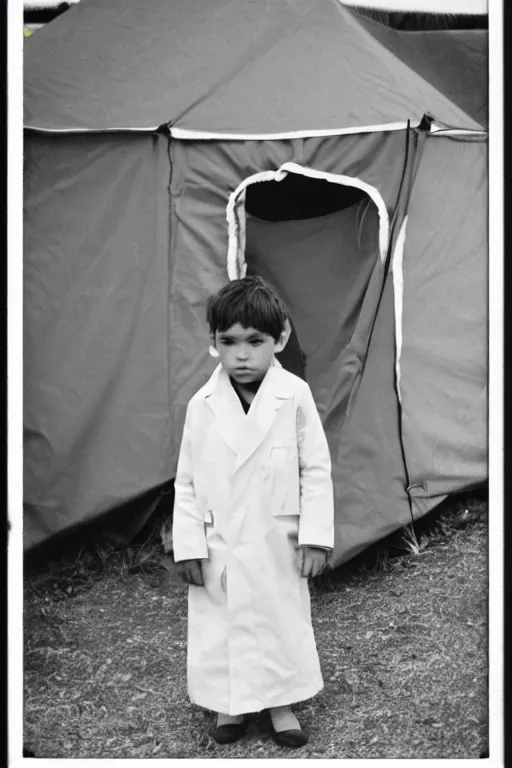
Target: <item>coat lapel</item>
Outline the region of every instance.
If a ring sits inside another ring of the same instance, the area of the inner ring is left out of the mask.
[[[221,437],[236,456],[233,472],[235,472],[254,454],[270,431],[280,408],[284,401],[294,396],[292,390],[280,380],[279,370],[281,366],[277,360],[267,373],[246,415],[226,373],[220,364],[204,387],[204,398],[215,415],[216,427]]]
[[[240,434],[240,442],[234,469],[234,473],[254,454],[268,434],[274,423],[276,416],[284,401],[293,396],[289,388],[280,386],[279,377],[276,366],[272,366],[267,373],[253,401],[246,417],[244,427]]]
[[[210,379],[205,386],[204,391],[205,400],[214,412],[216,427],[221,437],[232,451],[238,456],[244,429],[245,416],[243,409],[224,369],[219,365],[215,370]]]

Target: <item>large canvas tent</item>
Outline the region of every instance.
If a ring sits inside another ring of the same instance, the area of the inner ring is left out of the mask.
[[[486,480],[487,346],[486,32],[481,30],[406,32],[390,29],[331,0],[84,0],[25,42],[24,382],[25,544],[27,548],[137,500],[138,523],[144,523],[146,495],[173,480],[187,400],[213,370],[204,312],[206,298],[228,280],[252,271],[272,281],[292,309],[295,335],[280,362],[309,381],[327,433],[332,457],[336,504],[336,565],[369,544],[428,512],[448,495]]]

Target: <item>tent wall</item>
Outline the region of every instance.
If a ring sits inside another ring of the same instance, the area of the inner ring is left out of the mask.
[[[403,308],[402,327],[403,341],[400,365],[400,386],[402,401],[404,446],[416,516],[423,514],[447,494],[465,489],[487,479],[487,438],[488,254],[486,216],[487,206],[487,146],[485,142],[456,141],[448,138],[432,137],[427,140],[410,202],[403,260]]]
[[[207,297],[227,282],[228,224],[225,211],[231,193],[248,177],[291,161],[304,168],[356,178],[372,186],[384,203],[386,220],[392,221],[402,184],[415,153],[413,145],[406,164],[406,132],[395,132],[272,142],[170,141],[165,136],[124,134],[46,137],[28,132],[26,143],[25,212],[25,542],[28,547],[78,523],[90,520],[163,484],[174,476],[187,402],[213,370],[204,311]],[[437,138],[427,139],[410,202],[403,263],[403,297],[400,387],[403,408],[402,435],[395,382],[395,308],[392,274],[388,276],[378,248],[382,222],[374,203],[327,216],[334,229],[308,224],[318,266],[332,282],[334,252],[320,253],[323,236],[334,239],[341,218],[355,250],[341,254],[338,277],[353,300],[338,328],[318,316],[304,295],[314,265],[300,277],[279,255],[279,239],[260,231],[257,249],[249,220],[246,257],[274,280],[291,305],[310,380],[331,446],[337,512],[335,565],[409,521],[411,512],[405,488],[411,483],[415,515],[423,514],[446,494],[486,477],[486,247],[482,213],[486,205],[486,144]],[[306,238],[295,234],[303,246],[302,257],[307,258]],[[400,222],[389,230],[395,240]]]
[[[171,144],[172,170],[171,192],[172,204],[172,263],[170,309],[173,334],[171,341],[171,422],[181,428],[188,400],[204,381],[213,364],[208,355],[208,339],[204,316],[206,297],[226,283],[228,238],[226,207],[229,196],[245,178],[264,170],[273,170],[290,161],[324,172],[351,176],[361,179],[377,189],[389,212],[395,207],[404,169],[406,133],[397,131],[384,134],[364,134],[355,136],[303,139],[275,142],[219,142],[197,141],[175,142]],[[180,442],[172,437],[172,463],[176,461]]]
[[[335,530],[335,549],[332,562],[336,566],[349,559],[366,547],[395,530],[411,522],[411,512],[406,490],[406,478],[400,441],[398,401],[396,396],[394,363],[395,357],[394,306],[392,280],[387,276],[373,331],[358,385],[354,390],[339,439],[339,449],[332,457],[336,507]]]
[[[117,135],[102,136],[46,137],[28,133],[25,144],[24,385],[25,546],[31,546],[75,524],[92,518],[168,480],[171,472],[168,366],[169,207],[168,202],[169,165],[167,141],[164,137]]]

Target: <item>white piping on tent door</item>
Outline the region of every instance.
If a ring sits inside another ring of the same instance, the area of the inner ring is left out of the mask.
[[[288,175],[279,171],[263,171],[252,175],[243,180],[229,197],[226,212],[226,216],[228,224],[228,243],[227,266],[228,278],[232,280],[245,276],[247,267],[245,260],[245,234],[246,230],[245,215],[245,194],[247,186],[251,184],[268,181],[280,181]]]
[[[392,258],[392,272],[394,299],[395,329],[395,339],[396,343],[395,362],[396,382],[398,399],[400,403],[402,402],[401,395],[401,362],[402,340],[403,302],[403,257],[407,223],[408,217],[404,217],[395,245]]]
[[[346,186],[358,188],[366,193],[373,201],[377,207],[379,218],[379,247],[381,262],[385,262],[389,241],[389,215],[384,201],[378,189],[367,183],[357,178],[344,175],[325,172],[305,167],[293,162],[286,162],[276,171],[265,171],[254,174],[243,180],[229,197],[226,213],[228,228],[228,239],[227,270],[229,279],[233,280],[245,276],[247,268],[245,257],[246,225],[245,208],[245,193],[248,186],[252,184],[267,181],[282,181],[289,172]]]

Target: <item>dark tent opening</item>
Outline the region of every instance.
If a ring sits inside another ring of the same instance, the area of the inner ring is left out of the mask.
[[[333,183],[328,181],[290,173],[280,182],[275,181],[253,184],[247,188],[246,197],[246,212],[252,216],[268,221],[286,221],[316,218],[345,209],[367,198],[366,193],[357,188]]]
[[[371,275],[379,255],[379,221],[376,207],[366,193],[357,188],[289,173],[281,182],[262,182],[248,186],[246,197],[246,258],[249,274],[257,273],[274,285],[291,310],[294,331],[286,349],[279,357],[284,367],[307,380],[326,412],[332,408],[338,415],[336,426],[341,426],[350,390],[350,379],[343,383],[343,355],[354,334]]]

